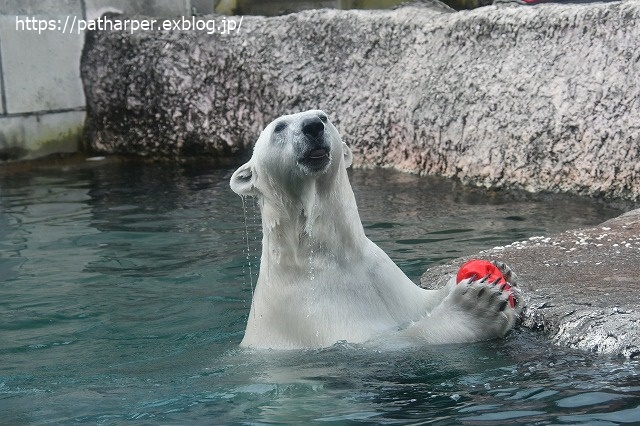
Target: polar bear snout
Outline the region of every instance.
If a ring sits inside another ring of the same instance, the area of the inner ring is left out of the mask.
[[[325,127],[323,121],[318,117],[307,118],[307,119],[303,120],[302,125],[302,131],[305,136],[316,139],[320,138],[324,132]]]
[[[307,172],[316,172],[323,171],[327,168],[331,161],[330,152],[330,146],[325,143],[321,144],[315,144],[309,147],[298,161],[298,162]]]
[[[301,124],[301,131],[305,138],[302,138],[301,155],[298,162],[306,171],[313,172],[323,171],[329,164],[331,160],[330,154],[331,147],[325,136],[325,125],[323,120],[319,117],[315,116],[304,119]]]

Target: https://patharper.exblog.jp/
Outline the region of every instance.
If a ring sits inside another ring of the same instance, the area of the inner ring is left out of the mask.
[[[38,17],[16,16],[15,30],[36,32],[40,34],[51,31],[57,31],[66,34],[80,34],[86,31],[127,31],[131,33],[142,31],[196,31],[210,34],[231,35],[240,33],[243,17],[224,17],[213,19],[198,17],[184,17],[162,19],[146,18],[127,18],[110,15],[106,15],[92,20],[81,19],[76,16],[67,16],[63,18],[51,19],[43,19]]]

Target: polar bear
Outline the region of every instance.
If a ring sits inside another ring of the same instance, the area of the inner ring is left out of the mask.
[[[442,289],[428,290],[416,286],[384,252],[365,235],[347,173],[352,161],[352,153],[324,112],[318,109],[277,118],[263,130],[256,143],[251,159],[233,173],[230,183],[232,190],[240,195],[257,197],[262,217],[263,237],[261,263],[242,346],[253,348],[292,349],[328,347],[341,340],[360,344],[390,333],[432,344],[472,342],[502,336],[513,327],[522,309],[522,301],[518,288],[504,289],[482,277],[469,278],[456,285],[454,278]],[[509,281],[513,275],[504,265],[499,265]],[[515,307],[507,302],[510,294],[516,300]]]

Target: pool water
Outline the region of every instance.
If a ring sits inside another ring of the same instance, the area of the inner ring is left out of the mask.
[[[553,346],[542,335],[520,330],[503,339],[478,344],[387,348],[341,343],[323,350],[280,352],[239,350],[247,316],[259,249],[259,217],[252,200],[245,200],[246,224],[242,200],[227,187],[232,169],[216,169],[207,164],[161,165],[113,162],[0,175],[0,424],[117,424],[336,423],[492,424],[513,422],[535,424],[603,424],[634,423],[640,419],[640,369],[637,361],[593,355]],[[508,242],[601,222],[621,211],[578,198],[471,189],[447,180],[419,177],[386,170],[355,170],[350,174],[366,232],[415,280],[429,266]]]

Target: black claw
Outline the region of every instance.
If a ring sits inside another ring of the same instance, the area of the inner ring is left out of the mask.
[[[499,311],[504,311],[506,308],[508,303],[506,300],[501,302],[499,307]]]
[[[484,283],[490,276],[490,274],[486,276],[479,281],[482,283]]]
[[[501,292],[502,291],[504,291],[508,285],[510,284],[506,283],[504,284],[500,287]]]
[[[491,285],[496,285],[501,279],[502,278],[497,278],[496,280],[491,283]]]

